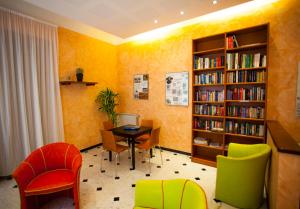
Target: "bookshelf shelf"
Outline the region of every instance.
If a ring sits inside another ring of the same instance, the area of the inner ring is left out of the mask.
[[[224,116],[220,116],[208,115],[207,115],[194,114],[191,116],[196,117],[212,118],[224,118]]]
[[[249,121],[253,121],[264,122],[264,119],[250,118],[239,117],[235,117],[225,116],[226,119],[239,120]]]
[[[219,48],[218,48],[206,50],[194,52],[194,55],[202,55],[209,54],[218,53],[222,52],[221,53],[225,51],[225,48],[223,47]]]
[[[224,86],[224,84],[193,84],[193,86]]]
[[[232,142],[253,144],[254,143],[265,143],[267,106],[266,102],[267,98],[268,63],[269,25],[264,24],[257,26],[196,39],[193,40],[193,67],[192,71],[193,79],[192,92],[193,96],[192,109],[192,138],[191,142],[192,148],[192,161],[212,166],[216,166],[216,155],[228,155],[225,146]],[[196,137],[206,140],[220,146],[216,147],[193,143]],[[232,116],[234,111],[242,111],[252,118]],[[255,135],[244,135],[239,133],[247,133],[255,129]],[[222,132],[211,131],[212,128],[219,128]],[[254,99],[252,100],[235,100],[237,98]],[[218,84],[198,84],[201,83],[208,83],[212,81]],[[261,114],[265,115],[263,119],[259,118]],[[218,100],[216,101],[204,101],[206,100]],[[243,81],[235,83],[236,80]]]
[[[231,133],[225,133],[225,135],[230,136],[234,136],[243,137],[257,139],[263,140],[266,138],[264,137],[249,135],[235,134]]]
[[[219,147],[206,145],[198,144],[194,143],[193,146],[196,146],[206,148],[219,150],[223,150],[223,147]]]
[[[193,103],[206,104],[224,104],[224,101],[221,102],[217,101],[193,101]]]
[[[265,85],[265,82],[239,82],[237,83],[227,83],[224,85]]]
[[[233,69],[226,69],[227,72],[244,71],[248,71],[259,70],[266,70],[266,67],[256,67],[252,68],[247,68]]]
[[[265,103],[265,101],[251,100],[226,100],[226,102],[242,103]]]
[[[230,48],[226,49],[226,52],[232,52],[246,50],[252,49],[263,48],[267,47],[267,43],[258,43],[254,44],[245,45],[238,47],[234,48]]]
[[[199,72],[211,71],[220,70],[224,70],[225,66],[221,66],[221,67],[208,68],[198,69],[194,69],[195,74],[197,72]]]
[[[225,133],[223,132],[217,132],[209,130],[196,129],[192,129],[193,131],[205,133],[219,134],[222,135]]]

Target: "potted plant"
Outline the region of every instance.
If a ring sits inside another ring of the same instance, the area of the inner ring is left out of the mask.
[[[112,91],[111,89],[107,88],[104,90],[100,91],[95,100],[99,105],[99,110],[106,113],[107,114],[109,119],[111,120],[114,125],[117,125],[117,119],[116,115],[115,108],[118,104],[119,100],[119,94]]]
[[[76,77],[78,82],[82,82],[83,80],[83,74],[84,70],[82,68],[78,67],[76,70]]]

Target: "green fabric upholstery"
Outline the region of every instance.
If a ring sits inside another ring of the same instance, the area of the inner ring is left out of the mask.
[[[184,179],[176,179],[174,180],[141,180],[136,183],[135,198],[135,205],[134,209],[207,209],[207,204],[205,192],[203,190],[198,184],[192,181]]]
[[[228,157],[217,155],[217,175],[215,196],[218,200],[239,208],[250,209],[258,209],[263,200],[264,183],[266,166],[270,155],[271,149],[267,144],[259,144],[249,145],[230,143],[228,150]]]

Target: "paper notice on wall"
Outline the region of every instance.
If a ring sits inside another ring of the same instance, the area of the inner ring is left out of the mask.
[[[148,74],[141,74],[139,75],[135,75],[134,78],[134,98],[137,99],[148,99],[149,95],[149,78]]]
[[[188,72],[181,72],[177,73],[167,73],[166,76],[166,103],[169,105],[179,105],[188,106]]]
[[[299,117],[300,117],[300,61],[298,64],[298,70],[297,83],[297,87],[296,102],[296,116]]]

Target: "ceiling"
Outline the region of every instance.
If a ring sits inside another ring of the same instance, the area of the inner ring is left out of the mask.
[[[73,21],[101,31],[109,35],[119,38],[127,38],[145,32],[171,24],[183,21],[233,6],[250,1],[251,0],[218,0],[218,4],[213,4],[211,0],[8,0],[5,5],[15,9],[17,7],[26,14],[60,25],[59,21],[54,21],[59,17],[69,21]],[[154,23],[154,20],[158,20],[158,23]],[[44,11],[38,13],[36,10]],[[183,11],[183,16],[179,13]],[[0,3],[6,1],[1,0]]]

